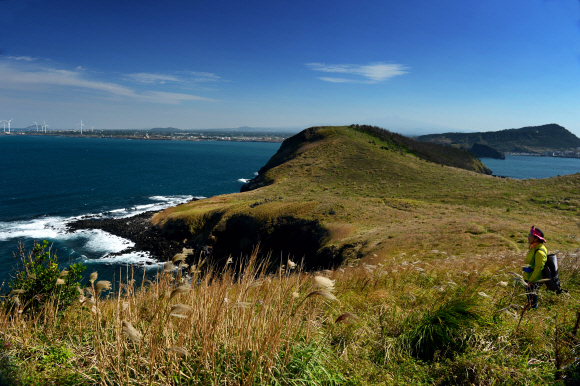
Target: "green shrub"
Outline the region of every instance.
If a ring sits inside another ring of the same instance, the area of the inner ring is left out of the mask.
[[[337,367],[336,360],[331,352],[322,344],[311,343],[309,344],[298,344],[292,347],[287,354],[290,358],[285,358],[283,354],[280,358],[281,362],[275,367],[274,376],[271,384],[275,386],[280,385],[305,386],[312,385],[321,385],[328,386],[341,385],[347,383],[346,380]],[[282,363],[287,361],[287,364]]]
[[[11,309],[20,311],[24,313],[37,312],[47,303],[52,303],[58,311],[64,310],[76,300],[80,294],[77,289],[80,285],[81,276],[86,267],[81,264],[70,264],[67,269],[60,271],[57,254],[51,253],[47,240],[42,243],[35,243],[32,250],[28,251],[22,246],[19,251],[19,262],[15,268],[15,274],[9,283],[9,301],[5,302],[5,306]]]
[[[9,351],[12,347],[12,343],[4,338],[0,337],[0,386],[5,385],[13,385],[17,384],[17,373],[16,375],[17,366],[13,362],[12,358]]]
[[[463,345],[463,338],[466,334],[466,330],[472,327],[482,319],[482,311],[475,297],[471,296],[451,299],[434,310],[427,311],[419,320],[408,319],[408,324],[410,328],[403,336],[409,344],[413,356],[423,360],[433,360],[436,353],[443,357],[451,357],[454,353],[462,351]]]

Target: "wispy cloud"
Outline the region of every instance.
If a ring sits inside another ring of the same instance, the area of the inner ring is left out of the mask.
[[[327,77],[319,77],[318,79],[329,82],[338,83],[363,83],[372,84],[384,81],[396,76],[402,75],[408,72],[406,67],[400,64],[374,63],[366,65],[340,64],[308,63],[305,65],[314,71],[332,73],[351,74],[359,77],[354,79]]]
[[[137,73],[125,74],[124,76],[126,80],[143,84],[155,84],[176,83],[180,83],[184,84],[188,83],[211,82],[215,82],[221,80],[220,77],[212,73],[206,72],[184,71],[179,71],[177,72],[161,74],[157,73]]]
[[[6,59],[9,59],[19,61],[26,61],[30,62],[31,61],[35,61],[39,59],[27,56],[7,56]]]
[[[185,101],[217,101],[214,99],[188,94],[167,92],[151,91],[137,91],[131,88],[115,83],[98,81],[89,79],[83,70],[79,67],[74,70],[66,70],[51,68],[38,67],[30,65],[26,66],[16,66],[6,63],[0,66],[0,89],[25,90],[32,90],[48,86],[52,87],[56,86],[73,89],[79,89],[96,91],[101,93],[115,96],[124,97],[135,100],[159,103],[175,104]]]

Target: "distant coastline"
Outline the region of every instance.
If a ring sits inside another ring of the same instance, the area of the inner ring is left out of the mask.
[[[573,158],[580,159],[580,153],[564,154],[555,154],[558,153],[562,153],[560,152],[549,152],[553,154],[546,154],[547,152],[539,154],[537,153],[516,153],[506,152],[505,155],[514,156],[523,156],[540,157],[561,158]]]
[[[285,134],[267,135],[252,135],[252,133],[240,133],[236,135],[211,134],[207,133],[201,134],[169,134],[165,135],[157,133],[151,134],[143,134],[143,132],[139,132],[133,135],[126,133],[122,134],[118,133],[108,133],[105,131],[80,135],[79,133],[73,133],[65,131],[55,131],[46,133],[26,132],[0,133],[0,135],[12,135],[67,137],[82,138],[103,138],[118,139],[141,140],[164,140],[191,141],[195,142],[202,141],[248,142],[261,142],[280,143],[290,136]]]

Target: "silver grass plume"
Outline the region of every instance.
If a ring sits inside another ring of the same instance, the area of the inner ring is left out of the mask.
[[[357,320],[358,318],[359,317],[354,314],[349,312],[347,312],[342,314],[336,319],[335,323],[345,323],[352,320]]]
[[[141,340],[142,336],[142,334],[134,328],[130,322],[128,321],[123,320],[122,323],[123,327],[122,328],[123,333],[126,334],[129,339],[134,342],[137,343]]]
[[[168,273],[173,271],[175,267],[173,263],[171,262],[168,262],[164,263],[163,273]]]
[[[174,312],[182,313],[186,313],[192,311],[193,308],[191,306],[184,304],[174,304],[171,308],[170,313],[176,313]]]
[[[315,284],[319,287],[327,290],[332,291],[334,288],[334,281],[328,278],[321,276],[315,276],[314,279]]]
[[[99,292],[103,290],[109,290],[113,287],[112,286],[110,281],[102,280],[100,281],[98,281],[95,286],[96,291]]]
[[[312,296],[320,296],[327,300],[332,301],[338,300],[337,299],[334,295],[329,292],[325,290],[317,290],[310,293],[305,297],[308,298]]]
[[[181,355],[186,356],[190,355],[189,354],[189,352],[183,348],[174,346],[175,347],[172,347],[168,348],[168,351],[174,352]]]
[[[170,299],[172,299],[176,296],[180,294],[188,293],[191,289],[191,287],[187,285],[183,285],[176,288],[171,292]]]
[[[185,261],[187,255],[183,253],[176,253],[172,259],[172,263],[175,263],[179,261]]]

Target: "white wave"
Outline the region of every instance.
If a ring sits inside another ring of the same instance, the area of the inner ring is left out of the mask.
[[[61,217],[47,217],[30,220],[7,222],[0,222],[0,241],[3,241],[15,238],[20,238],[25,237],[35,239],[53,239],[64,233],[65,229],[65,218]]]
[[[176,196],[155,196],[149,197],[149,199],[157,201],[163,201],[170,202],[179,201],[183,201],[183,202],[191,200],[194,197],[190,195],[178,195]]]
[[[98,253],[117,253],[134,246],[133,242],[129,240],[113,235],[99,229],[94,229],[88,230],[77,231],[73,233],[79,235],[80,237],[87,238],[87,242],[84,244],[84,248],[91,252]]]
[[[95,258],[85,258],[86,262],[123,263],[139,264],[154,263],[146,267],[156,267],[157,261],[147,253],[141,252],[133,252],[116,256],[108,256],[112,253],[119,253],[126,249],[135,246],[132,241],[110,234],[102,230],[94,229],[83,229],[72,232],[67,232],[67,224],[81,219],[94,218],[128,218],[149,211],[158,211],[190,201],[195,197],[189,195],[181,195],[177,196],[157,196],[149,197],[154,203],[138,205],[131,208],[125,208],[115,209],[95,214],[86,214],[69,217],[52,216],[28,220],[7,222],[0,222],[0,241],[25,238],[37,240],[49,240],[62,242],[66,246],[68,241],[74,240],[74,249],[81,253],[88,255]],[[199,195],[198,199],[206,198]]]
[[[134,207],[138,210],[148,209],[146,210],[149,210],[151,208],[157,206],[154,204],[148,204],[144,205],[138,205]]]
[[[124,208],[108,210],[104,212],[67,217],[53,216],[26,220],[7,222],[0,222],[0,241],[3,241],[16,238],[48,239],[65,239],[73,237],[76,232],[71,234],[66,232],[66,224],[82,219],[91,218],[122,218],[131,217],[149,211],[157,211],[186,202],[191,201],[194,197],[189,195],[181,195],[177,196],[154,196],[149,199],[158,202],[149,204],[137,205],[130,209]],[[206,197],[196,197],[200,199]]]
[[[245,179],[241,178],[236,181],[243,183],[244,183],[244,184],[249,182],[251,180],[249,179]]]
[[[97,259],[93,259],[87,258],[83,255],[82,263],[87,265],[94,264],[134,264],[143,265],[147,268],[157,268],[163,265],[163,263],[159,262],[155,259],[151,257],[148,253],[144,252],[132,252],[128,253],[115,256],[105,256]]]
[[[254,172],[254,175],[257,176],[260,174],[258,172]]]

